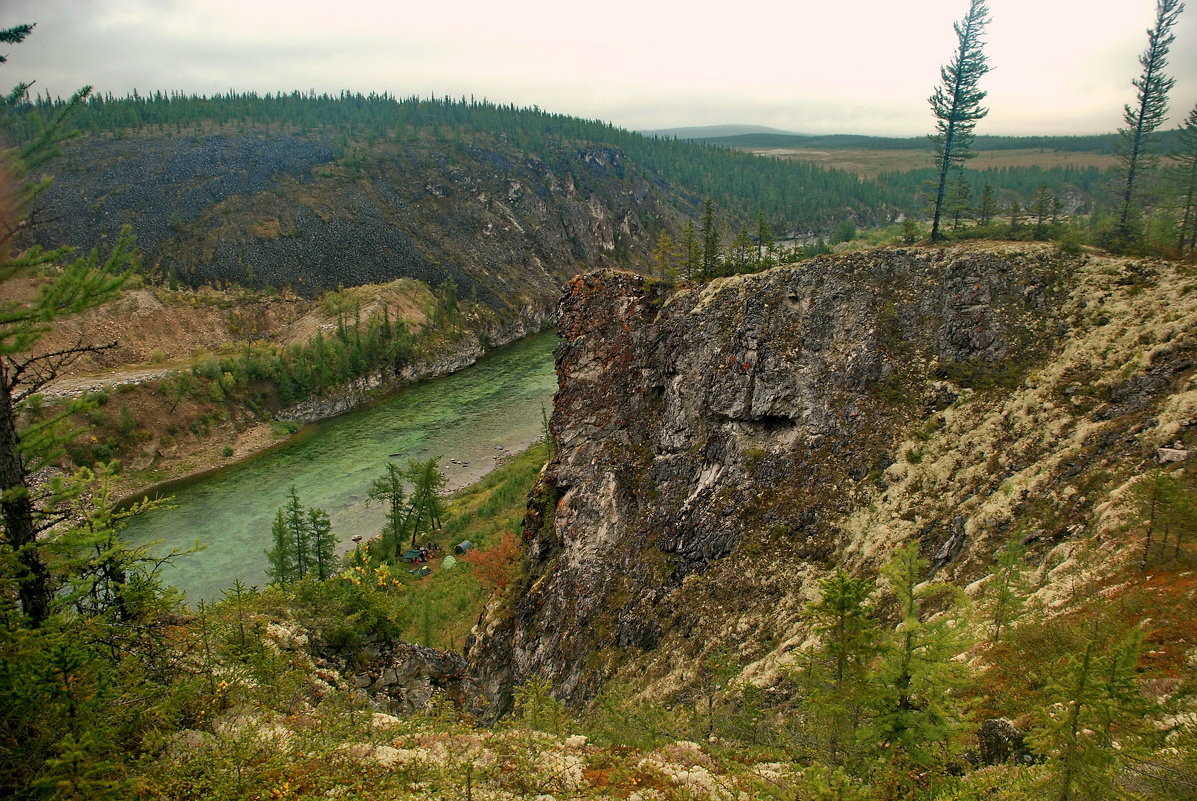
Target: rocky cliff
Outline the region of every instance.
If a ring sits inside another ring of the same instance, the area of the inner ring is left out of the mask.
[[[765,684],[807,638],[802,615],[815,581],[835,565],[872,570],[898,546],[914,538],[939,575],[963,584],[985,573],[1000,542],[1016,529],[1026,530],[1044,584],[1069,561],[1075,543],[1108,537],[1118,523],[1113,495],[1167,441],[1196,438],[1197,305],[1193,276],[1172,265],[1090,256],[1065,258],[1046,246],[969,245],[944,249],[891,249],[829,257],[691,288],[670,288],[627,273],[600,271],[573,279],[562,302],[557,367],[560,385],[550,426],[559,450],[542,475],[526,521],[526,575],[520,585],[483,614],[467,653],[498,713],[509,706],[511,687],[538,673],[549,678],[561,698],[583,703],[613,676],[661,698],[692,688],[703,654],[727,646],[746,677]]]

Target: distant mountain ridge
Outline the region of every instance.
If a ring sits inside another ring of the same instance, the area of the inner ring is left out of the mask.
[[[739,124],[726,124],[722,125],[692,126],[638,131],[646,136],[671,137],[680,139],[703,140],[745,135],[762,134],[792,136],[807,136],[796,132],[759,125]]]

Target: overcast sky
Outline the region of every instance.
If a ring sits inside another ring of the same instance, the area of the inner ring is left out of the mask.
[[[729,123],[761,124],[801,132],[916,136],[931,130],[927,99],[956,43],[951,24],[966,12],[968,0],[806,0],[726,2],[715,6],[659,0],[387,0],[0,0],[0,26],[36,21],[35,33],[23,44],[8,46],[3,85],[36,79],[35,89],[61,96],[86,83],[121,96],[129,91],[178,90],[208,94],[234,90],[388,91],[400,95],[470,95],[603,120],[634,129]],[[982,81],[990,111],[977,132],[995,134],[1111,132],[1121,124],[1121,107],[1134,99],[1133,79],[1154,16],[1155,0],[991,0],[985,50],[992,70]],[[1178,80],[1171,96],[1171,128],[1197,103],[1197,6],[1180,17],[1168,72]]]

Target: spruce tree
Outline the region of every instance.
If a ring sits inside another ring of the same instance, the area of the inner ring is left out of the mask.
[[[969,10],[964,19],[953,24],[959,46],[950,63],[941,68],[941,82],[928,100],[936,119],[936,133],[931,136],[938,173],[931,236],[932,242],[941,240],[940,225],[950,171],[971,157],[975,126],[989,111],[980,105],[987,93],[978,89],[979,79],[989,70],[982,49],[982,33],[989,20],[985,0],[971,0]]]
[[[1170,155],[1172,163],[1165,171],[1176,197],[1180,215],[1177,250],[1182,257],[1188,253],[1192,253],[1197,244],[1197,104],[1189,113],[1181,127],[1178,135],[1177,146]]]

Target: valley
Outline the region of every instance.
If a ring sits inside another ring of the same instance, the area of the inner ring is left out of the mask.
[[[366,501],[370,483],[383,472],[387,460],[401,465],[411,460],[434,458],[447,479],[446,491],[453,492],[480,479],[499,462],[523,450],[542,436],[542,418],[556,388],[550,353],[558,338],[552,333],[539,334],[492,353],[466,369],[401,389],[353,412],[307,426],[283,443],[217,472],[152,487],[151,497],[170,497],[170,506],[135,518],[125,530],[127,541],[134,545],[153,542],[157,553],[190,548],[197,540],[205,545],[202,551],[177,559],[161,573],[162,580],[183,590],[191,604],[215,600],[238,579],[250,585],[264,586],[272,520],[293,486],[305,503],[328,511],[340,555],[354,548],[351,536],[374,537],[384,526],[385,508]]]
[[[772,47],[752,10],[679,24],[644,8],[338,5],[337,13],[114,0],[111,10],[30,6],[61,26],[51,51],[66,66],[79,29],[104,32],[82,75],[148,54],[179,90],[84,88],[65,98],[24,80],[0,100],[0,797],[41,801],[1194,801],[1197,739],[1197,108],[1171,131],[1164,71],[1180,0],[1159,0],[1140,79],[1118,135],[990,136],[976,125],[1017,95],[1074,107],[1109,79],[1092,66],[1115,51],[1105,40],[1064,36],[1053,60],[1092,44],[1081,94],[990,92],[985,0],[971,0],[918,127],[902,122],[897,78],[922,52],[922,9],[878,3],[838,32],[889,19],[860,53],[885,65],[853,86],[799,65],[828,40],[819,70],[846,77],[852,49],[804,19]],[[693,119],[773,107],[769,122],[843,118],[903,137],[792,134],[773,126],[683,126],[646,133],[528,103],[555,98],[652,116],[689,103]],[[330,86],[409,87],[434,76],[439,50],[474,68],[473,86],[423,95]],[[0,44],[20,45],[33,23],[0,28]],[[583,82],[567,78],[574,61],[602,65]],[[263,90],[277,76],[312,88]],[[732,86],[741,61],[756,66],[751,80]],[[1074,130],[1071,121],[1050,118],[1038,130]],[[504,101],[472,92],[502,85]],[[536,78],[504,83],[529,64]]]

